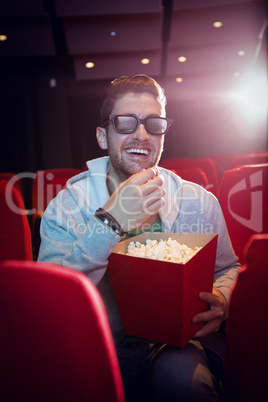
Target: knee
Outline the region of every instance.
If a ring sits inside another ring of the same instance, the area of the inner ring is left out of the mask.
[[[201,402],[218,401],[218,395],[215,388],[214,378],[211,374],[207,366],[200,361],[191,358],[189,355],[185,356],[181,352],[175,353],[165,353],[156,357],[152,363],[150,369],[150,382],[154,401],[165,402],[163,401],[172,402],[184,401],[191,402]]]
[[[207,402],[212,401],[219,401],[219,396],[217,388],[217,381],[214,377],[210,371],[208,367],[201,364],[199,364],[196,368],[193,374],[191,383],[190,388],[189,397],[189,401],[201,401]]]

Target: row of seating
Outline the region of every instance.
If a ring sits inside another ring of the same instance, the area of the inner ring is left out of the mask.
[[[48,204],[58,193],[61,189],[65,188],[67,179],[82,172],[78,169],[63,169],[53,169],[40,171],[36,173],[32,179],[31,201],[30,208],[25,208],[25,201],[26,195],[24,190],[23,181],[19,174],[5,173],[0,173],[0,198],[2,229],[0,236],[1,241],[0,248],[0,261],[9,257],[21,259],[37,259],[40,242],[39,228],[42,215]],[[18,237],[14,239],[14,230]]]
[[[0,354],[0,373],[1,379],[0,400],[10,402],[25,401],[29,402],[90,401],[101,402],[105,401],[118,402],[125,402],[122,379],[107,315],[103,302],[96,288],[84,274],[61,266],[33,261],[31,232],[24,200],[22,181],[13,174],[0,174],[0,216],[1,220],[0,243]],[[36,196],[41,191],[47,203],[65,185],[66,179],[81,171],[64,169],[38,173],[34,180],[35,195],[33,195],[33,205],[35,209],[35,218],[42,213],[46,205],[42,205]],[[49,184],[43,186],[47,179]]]
[[[204,187],[218,197],[220,184],[225,171],[247,165],[252,165],[268,163],[268,150],[241,155],[223,154],[209,155],[208,157],[198,158],[188,158],[176,157],[164,159],[161,163],[161,166],[174,171],[184,179],[187,180],[192,181]],[[192,172],[193,168],[202,170],[202,172],[198,171]],[[204,181],[203,175],[205,175],[207,179],[207,185]]]
[[[268,233],[268,211],[266,207],[268,204],[268,151],[237,156],[225,155],[225,159],[221,159],[218,164],[228,169],[221,171],[221,175],[217,174],[217,162],[210,157],[206,158],[170,158],[163,161],[161,166],[172,170],[186,180],[192,181],[203,186],[217,197],[221,206],[226,222],[229,233],[235,252],[242,264],[243,262],[243,250],[250,236],[256,233]]]
[[[5,180],[0,180],[0,217],[1,221],[0,242],[0,260],[12,259],[27,260],[33,260],[32,241],[31,231],[21,191],[7,181]]]
[[[101,402],[105,401],[124,402],[124,393],[118,361],[104,305],[97,290],[90,280],[83,273],[60,266],[32,261],[0,261],[0,350],[1,400],[12,402],[24,400],[28,402],[88,401]],[[267,340],[262,341],[268,330],[268,323],[266,319],[268,272],[267,268],[268,254],[268,235],[253,235],[245,249],[246,258],[231,295],[226,328],[226,367],[223,383],[224,402],[250,402],[255,401],[262,402],[266,401],[266,368],[268,356]]]
[[[186,180],[192,181],[203,186],[203,182],[205,185],[204,187],[209,191],[210,191],[216,196],[218,196],[219,182],[217,174],[216,166],[211,158],[205,157],[207,158],[170,158],[163,160],[160,164],[160,166],[168,169],[173,171]],[[207,179],[204,182],[204,177]],[[195,171],[192,170],[195,169]]]
[[[220,184],[225,171],[240,167],[246,165],[252,165],[268,163],[268,151],[263,151],[254,153],[236,156],[228,154],[210,155],[209,157],[197,158],[168,158],[163,160],[160,165],[174,171],[186,180],[196,182],[210,191],[218,197]],[[55,169],[43,170],[36,173],[33,178],[32,191],[32,198],[31,203],[37,214],[42,212],[45,208],[50,200],[64,187],[67,179],[87,169],[86,165],[81,169],[72,169],[68,168],[62,169]],[[23,180],[11,173],[0,173],[0,178],[9,181],[23,194]]]
[[[268,212],[265,206],[268,202],[268,152],[261,152],[257,154],[250,154],[229,158],[229,164],[234,167],[223,172],[219,183],[215,162],[210,158],[172,158],[164,160],[160,165],[178,173],[183,179],[195,182],[212,192],[218,197],[235,251],[241,262],[243,257],[243,249],[249,237],[255,233],[268,233]],[[39,231],[40,221],[43,213],[48,204],[65,185],[68,179],[83,171],[78,169],[51,169],[37,172],[34,176],[32,186],[32,196],[31,209],[26,211],[31,226],[34,260],[37,256],[40,242]],[[17,175],[8,174],[0,174],[0,178],[8,181],[8,194],[11,190],[11,183],[23,197],[23,183]],[[10,234],[12,210],[5,205],[6,195],[1,199],[3,220],[8,228],[6,232]],[[266,159],[267,163],[238,166],[245,161],[264,162]],[[2,242],[3,255],[6,256],[8,248],[3,245],[8,242]],[[21,217],[21,227],[27,226],[26,218]],[[25,239],[29,237],[25,228],[22,232]],[[2,185],[2,194],[6,192],[4,183]],[[23,199],[16,202],[23,202]],[[0,251],[0,259],[2,259]]]
[[[124,402],[124,394],[118,364],[106,313],[98,293],[90,280],[80,273],[63,267],[32,261],[31,233],[23,198],[23,188],[19,185],[13,186],[10,179],[0,181],[1,247],[0,261],[0,318],[2,330],[0,334],[0,371],[3,381],[0,397],[11,402],[19,400],[23,394],[28,401],[88,400],[101,401],[106,400]],[[264,401],[265,381],[265,370],[268,352],[265,342],[261,346],[259,341],[268,329],[268,323],[264,318],[266,313],[268,274],[267,265],[268,235],[267,216],[268,182],[267,177],[268,163],[238,167],[225,171],[219,185],[219,197],[234,246],[238,250],[243,266],[232,293],[226,329],[226,370],[223,386],[226,402],[255,400]],[[67,177],[57,177],[58,170],[40,172],[35,176],[37,193],[42,193],[47,203],[65,184]],[[184,179],[190,179],[199,168],[195,171],[186,169]],[[79,172],[68,171],[69,177]],[[34,212],[42,215],[42,207]],[[40,184],[47,181],[44,191]],[[204,184],[209,183],[206,174],[205,179]]]

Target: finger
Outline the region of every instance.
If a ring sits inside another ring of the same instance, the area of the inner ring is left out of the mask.
[[[143,195],[144,199],[148,199],[152,197],[156,197],[159,196],[160,198],[164,196],[166,193],[165,189],[164,188],[160,186],[150,185],[144,185],[140,187]]]
[[[143,203],[144,208],[147,208],[152,204],[165,196],[166,191],[162,188],[158,188],[151,193],[144,197],[144,205]]]
[[[192,320],[193,323],[204,322],[212,321],[213,320],[217,319],[222,320],[224,316],[224,312],[223,311],[215,310],[207,310],[209,311],[202,312],[195,315]]]
[[[146,196],[162,186],[164,180],[162,175],[160,175],[145,183],[141,186],[144,196]]]
[[[217,332],[219,330],[221,322],[220,320],[213,320],[215,321],[211,321],[206,324],[196,333],[194,337],[202,337],[207,335],[211,333]]]
[[[160,168],[158,166],[154,166],[150,169],[153,169],[155,173],[155,176],[158,176],[160,171]]]
[[[157,167],[153,167],[146,170],[142,170],[142,171],[131,176],[129,180],[132,182],[137,184],[140,185],[145,183],[157,176],[158,176],[159,170],[159,168]]]
[[[199,299],[211,305],[219,305],[221,304],[221,300],[220,299],[217,295],[210,293],[204,292],[200,292],[199,295]]]
[[[157,212],[164,206],[165,202],[166,201],[162,198],[158,199],[157,199],[148,206],[144,207],[144,213],[147,215],[151,215]]]
[[[164,176],[160,174],[156,176],[152,179],[150,180],[145,184],[149,185],[162,186],[164,181]]]

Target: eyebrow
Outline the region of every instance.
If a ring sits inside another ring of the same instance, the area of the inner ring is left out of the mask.
[[[139,117],[137,113],[120,113],[122,114],[116,114],[120,116],[120,115],[125,116],[134,116]],[[158,114],[154,113],[150,114],[149,114],[143,118],[156,117],[162,117]]]

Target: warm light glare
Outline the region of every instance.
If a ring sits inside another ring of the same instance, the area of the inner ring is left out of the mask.
[[[5,35],[0,35],[0,41],[4,41],[7,40],[7,36]]]
[[[219,28],[222,27],[223,24],[221,23],[223,22],[217,21],[213,23],[213,25],[215,28]]]
[[[150,63],[150,59],[146,58],[143,58],[141,61],[142,64],[149,64]]]
[[[186,62],[187,58],[184,56],[180,56],[178,59],[179,62]]]
[[[229,94],[229,98],[236,106],[242,114],[245,121],[256,126],[262,122],[267,118],[268,94],[267,85],[266,71],[261,69],[256,69],[250,72],[243,76],[240,75],[240,81],[237,87]]]
[[[94,67],[94,63],[92,62],[88,62],[85,64],[86,68],[93,68]]]
[[[240,50],[239,52],[238,50],[238,55],[240,56],[244,56],[245,55],[245,51],[244,50]]]
[[[181,77],[177,77],[176,80],[176,82],[180,83],[183,82],[183,78]]]

